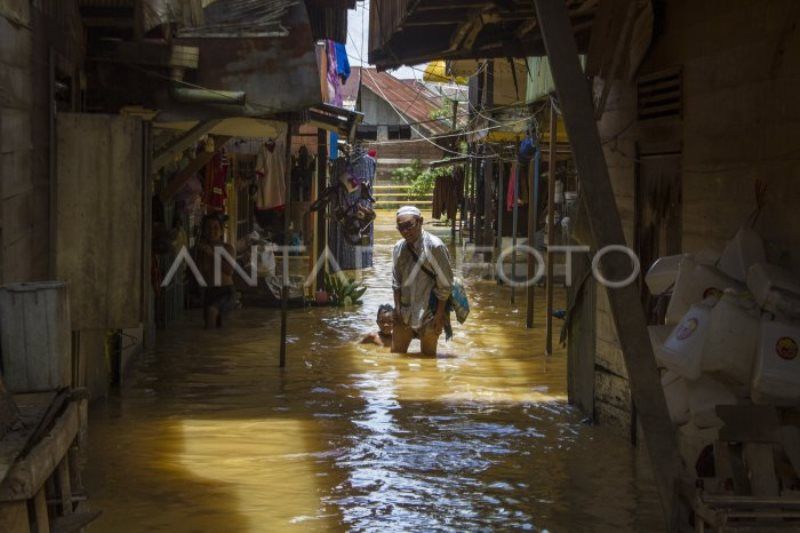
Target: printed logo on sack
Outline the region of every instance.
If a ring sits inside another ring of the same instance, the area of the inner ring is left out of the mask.
[[[792,337],[782,337],[777,341],[775,349],[778,356],[785,360],[792,360],[796,358],[799,351],[798,344]]]
[[[697,319],[693,318],[685,321],[680,324],[676,333],[676,338],[681,341],[688,339],[694,332],[697,329],[698,323]]]
[[[723,291],[715,287],[708,287],[703,293],[703,299],[705,299],[712,296],[717,298],[721,298],[723,295]]]

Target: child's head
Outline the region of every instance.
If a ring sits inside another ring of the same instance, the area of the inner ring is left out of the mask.
[[[392,305],[384,304],[379,307],[377,314],[376,321],[380,331],[383,335],[388,335],[392,334],[393,328],[393,315],[394,309]]]
[[[222,222],[218,215],[214,214],[208,214],[203,217],[201,225],[203,237],[209,240],[218,241],[222,239],[223,231]]]

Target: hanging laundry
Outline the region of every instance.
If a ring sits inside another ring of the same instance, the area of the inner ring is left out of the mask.
[[[224,212],[227,197],[226,186],[229,165],[227,159],[224,154],[219,152],[214,155],[211,161],[207,166],[207,171],[209,174],[209,187],[206,192],[206,203],[208,212]]]
[[[454,166],[451,174],[437,177],[434,187],[432,207],[432,218],[436,219],[440,219],[442,214],[446,216],[448,220],[452,220],[457,216],[457,212],[464,199],[464,183],[465,175],[463,166]]]
[[[261,146],[256,159],[256,170],[258,189],[256,197],[256,209],[272,209],[285,206],[285,177],[286,173],[285,164],[285,146],[283,142],[270,139]]]
[[[335,50],[337,69],[337,73],[341,79],[342,83],[345,83],[351,74],[351,69],[345,46],[343,43],[333,42]]]
[[[519,167],[517,163],[511,163],[506,198],[506,211],[513,211],[515,190],[519,181]],[[517,198],[520,199],[521,191],[521,185],[519,190],[517,188]]]
[[[341,268],[345,270],[371,267],[373,263],[372,247],[374,243],[374,224],[367,230],[365,242],[358,248],[349,242],[347,229],[332,217],[328,226],[328,243],[332,253]],[[374,184],[377,162],[358,145],[348,161],[340,157],[334,164],[334,176],[346,171],[351,175],[357,177],[364,186],[368,186],[370,191]],[[339,187],[337,191],[337,201],[340,206],[357,204],[364,201],[362,188],[349,193],[345,187]],[[357,261],[357,253],[361,254]]]
[[[337,107],[341,107],[343,103],[342,88],[342,83],[339,74],[335,42],[331,40],[327,40],[327,50],[328,68],[327,72],[328,92],[328,103]]]

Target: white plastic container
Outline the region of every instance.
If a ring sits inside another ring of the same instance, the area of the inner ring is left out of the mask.
[[[768,306],[779,299],[769,293],[776,291],[788,293],[796,299],[800,299],[800,279],[790,272],[776,265],[771,265],[768,263],[757,263],[748,269],[747,274],[747,288],[761,307]],[[778,309],[766,309],[774,313]]]
[[[650,266],[645,276],[645,281],[651,294],[654,295],[659,295],[664,293],[673,287],[677,278],[679,267],[684,255],[680,255],[665,256],[658,259]]]
[[[701,374],[702,354],[709,327],[712,307],[711,302],[707,302],[693,305],[669,336],[662,346],[655,350],[656,358],[659,364],[685,378],[692,380],[698,379]]]
[[[735,280],[730,278],[712,266],[698,264],[692,257],[687,255],[681,261],[675,287],[666,312],[665,319],[665,324],[677,324],[688,311],[691,305],[698,303],[709,297],[720,297],[725,289],[731,288],[740,290],[744,287]]]
[[[739,401],[731,389],[722,383],[704,375],[699,379],[688,384],[688,400],[692,423],[699,428],[720,427],[725,423],[716,415],[716,406],[721,405],[736,405]]]
[[[740,385],[745,386],[751,382],[753,361],[758,344],[760,314],[750,294],[746,292],[737,293],[728,289],[711,311],[711,320],[703,351],[702,372],[718,373]]]
[[[0,343],[2,347],[3,378],[7,388],[14,393],[47,391],[69,386],[71,382],[71,328],[66,284],[62,282],[13,283],[0,288]]]
[[[649,325],[647,327],[652,347],[654,351],[662,346],[674,329],[674,326],[670,325]]]
[[[677,425],[683,424],[689,421],[690,415],[688,396],[687,381],[682,377],[671,371],[667,371],[661,378],[661,383],[663,388],[670,417],[673,423]]]
[[[763,241],[759,235],[753,230],[747,227],[742,227],[728,243],[720,257],[718,264],[718,268],[727,275],[741,282],[746,282],[748,270],[754,264],[766,262],[766,256]]]
[[[763,404],[767,403],[785,406],[800,404],[800,324],[776,320],[771,320],[767,317],[763,317],[761,323],[759,346],[754,367],[752,387],[752,398],[755,403]]]

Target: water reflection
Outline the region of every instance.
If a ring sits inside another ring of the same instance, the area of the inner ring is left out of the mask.
[[[509,304],[509,290],[484,280],[469,286],[474,311],[449,344],[441,342],[437,358],[392,355],[386,349],[352,343],[374,327],[376,307],[391,300],[389,250],[376,253],[376,265],[366,273],[366,304],[349,310],[314,308],[291,311],[289,365],[282,373],[277,367],[278,313],[266,309],[243,309],[223,332],[201,330],[199,314],[161,334],[156,352],[148,356],[124,394],[95,407],[91,417],[91,460],[87,479],[93,505],[105,511],[95,531],[242,531],[309,530],[454,531],[477,530],[660,530],[660,514],[647,463],[620,438],[581,423],[581,416],[567,405],[565,355],[543,356],[543,329],[524,329],[524,307]],[[389,224],[379,228],[378,243],[389,244],[396,238]]]

